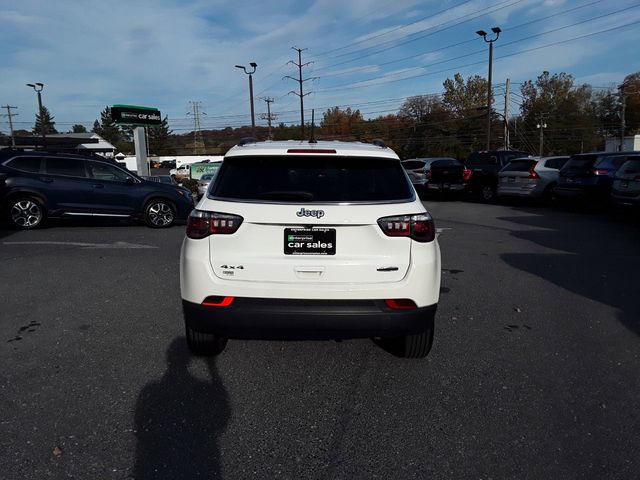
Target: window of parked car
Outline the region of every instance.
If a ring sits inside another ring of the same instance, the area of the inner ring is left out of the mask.
[[[26,172],[34,173],[38,173],[40,170],[42,161],[42,157],[28,157],[18,157],[11,160],[7,162],[6,166],[19,170]]]
[[[77,159],[54,157],[47,157],[45,163],[45,170],[47,174],[56,175],[60,175],[78,177],[86,177],[85,167],[85,163],[83,160]]]
[[[530,170],[534,166],[537,164],[537,160],[529,159],[517,159],[510,162],[502,168],[501,172],[526,172]]]
[[[603,156],[599,158],[595,165],[596,167],[601,168],[615,169],[616,170],[627,160],[627,156],[621,155],[606,155],[608,156]]]
[[[261,201],[304,202],[359,202],[406,201],[413,198],[413,191],[399,162],[389,159],[332,156],[315,156],[311,157],[288,156],[284,157],[231,157],[226,159],[217,174],[219,178],[211,194],[215,198]]]
[[[631,158],[625,157],[627,160],[620,168],[620,172],[624,174],[640,174],[640,157]]]
[[[560,157],[556,158],[552,158],[545,161],[545,165],[543,165],[547,168],[558,169],[558,170],[562,168],[566,163],[568,161],[568,157]]]
[[[432,162],[431,165],[435,167],[459,166],[461,165],[457,160],[450,158],[452,159],[443,158],[445,159],[439,159]]]
[[[426,164],[426,162],[421,160],[407,160],[402,162],[402,166],[406,169],[408,170],[412,170],[424,168]]]
[[[87,165],[90,177],[102,181],[119,181],[124,182],[128,178],[132,178],[127,173],[115,167],[103,163],[90,161]]]
[[[499,163],[498,157],[496,155],[485,152],[480,152],[473,154],[469,157],[467,161],[467,165],[471,167],[477,166],[488,165],[498,165]]]

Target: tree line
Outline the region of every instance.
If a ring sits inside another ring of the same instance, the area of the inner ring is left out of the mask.
[[[603,149],[605,136],[621,136],[622,101],[626,104],[624,135],[640,133],[640,71],[627,75],[619,89],[597,89],[588,84],[576,84],[574,77],[564,72],[553,74],[546,71],[534,79],[520,84],[519,93],[513,93],[520,110],[511,114],[506,122],[503,113],[487,108],[488,80],[478,75],[465,78],[458,73],[444,81],[442,94],[418,95],[407,98],[396,113],[365,119],[360,111],[336,106],[325,111],[319,125],[314,127],[315,139],[324,139],[370,141],[381,138],[403,158],[426,156],[447,156],[463,159],[472,151],[486,149],[488,114],[491,118],[491,147],[524,150],[536,155],[539,151],[540,126],[544,128],[543,155],[568,154]],[[156,155],[190,154],[196,147],[194,133],[174,134],[165,115],[160,126],[148,128],[149,152]],[[105,107],[91,129],[124,153],[133,153],[132,128],[112,125],[110,107]],[[206,153],[223,154],[243,137],[251,136],[251,128],[245,127],[202,131]],[[57,133],[53,115],[44,107],[36,116],[33,134]],[[273,128],[271,138],[275,140],[300,139],[300,126],[281,123]],[[266,127],[256,126],[258,139],[266,139],[269,135]],[[71,133],[86,132],[86,128],[80,124],[72,126]],[[308,136],[311,125],[305,127]]]

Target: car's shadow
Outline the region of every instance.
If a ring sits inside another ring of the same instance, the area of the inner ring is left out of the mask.
[[[540,277],[578,295],[616,308],[618,319],[630,330],[640,336],[640,318],[638,314],[638,287],[633,278],[636,272],[640,272],[640,261],[637,239],[640,234],[640,227],[619,222],[615,218],[595,216],[589,218],[556,212],[551,215],[504,217],[499,219],[528,227],[511,233],[515,237],[535,243],[557,252],[541,253],[502,253],[501,258],[509,265]]]
[[[136,457],[133,479],[172,479],[219,478],[221,474],[220,467],[220,453],[217,442],[219,435],[224,431],[231,413],[227,392],[217,372],[214,357],[203,360],[193,358],[188,350],[185,339],[180,337],[173,339],[167,350],[167,363],[166,370],[162,377],[147,384],[138,396],[135,412],[135,429],[137,438]],[[206,379],[195,378],[189,368],[191,361],[206,362]]]

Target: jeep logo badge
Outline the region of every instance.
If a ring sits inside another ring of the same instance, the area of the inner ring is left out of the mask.
[[[303,208],[302,208],[295,214],[299,217],[315,217],[319,219],[323,217],[326,213],[322,210],[310,210]]]

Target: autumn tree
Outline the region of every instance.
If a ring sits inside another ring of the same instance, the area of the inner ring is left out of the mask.
[[[522,101],[521,111],[525,132],[530,144],[538,145],[539,130],[536,125],[546,125],[544,136],[545,140],[543,154],[556,153],[573,153],[592,150],[601,143],[601,138],[597,134],[598,118],[593,108],[591,87],[586,84],[575,86],[573,76],[564,72],[552,75],[545,70],[534,82],[530,80],[525,82],[521,87]]]
[[[327,110],[323,115],[323,119],[321,123],[321,130],[323,136],[332,138],[349,139],[359,138],[361,133],[361,127],[364,120],[359,110],[353,110],[349,107],[343,110],[336,106]]]

